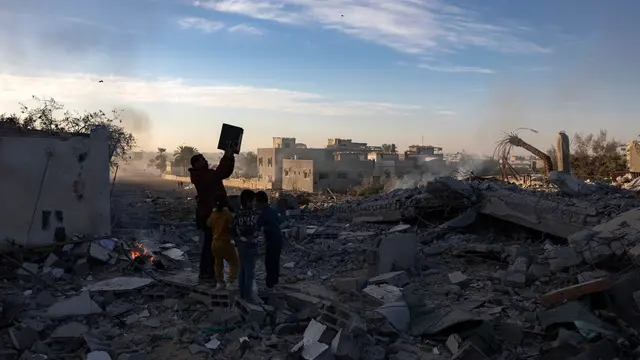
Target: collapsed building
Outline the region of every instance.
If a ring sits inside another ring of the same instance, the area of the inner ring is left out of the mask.
[[[106,129],[98,128],[87,134],[52,133],[36,130],[27,130],[10,127],[5,123],[0,130],[0,168],[3,174],[0,178],[0,195],[3,199],[0,209],[0,250],[15,244],[22,246],[44,245],[66,240],[67,236],[75,233],[86,234],[93,236],[108,234],[111,229],[110,204],[110,170],[109,135]]]
[[[381,147],[370,146],[366,143],[354,142],[350,139],[329,138],[324,148],[308,148],[297,143],[295,138],[275,137],[271,148],[259,148],[257,157],[259,173],[258,177],[264,188],[316,192],[326,189],[341,192],[367,181],[376,183],[402,177],[410,173],[424,171],[434,172],[445,166],[441,147],[413,145],[403,154],[384,152]]]

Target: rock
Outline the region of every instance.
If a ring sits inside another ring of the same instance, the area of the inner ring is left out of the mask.
[[[195,355],[201,353],[210,351],[206,348],[206,347],[194,344],[191,344],[188,348],[191,355]]]
[[[38,332],[30,327],[27,326],[21,329],[13,328],[9,329],[9,333],[10,337],[15,349],[20,350],[25,350],[31,348],[34,344],[40,340]]]
[[[522,288],[526,286],[526,275],[523,273],[508,271],[504,279],[504,285],[513,287]]]
[[[374,285],[387,284],[399,288],[403,287],[409,283],[409,278],[408,274],[404,271],[393,272],[385,273],[369,279],[369,284]]]
[[[103,351],[94,351],[92,352],[91,352],[87,355],[86,360],[111,360],[111,358],[109,354],[107,352]]]
[[[20,280],[24,282],[29,282],[33,281],[33,276],[35,276],[31,274],[35,274],[37,275],[39,271],[39,265],[34,263],[23,263],[21,268],[17,270],[16,274],[19,280]]]
[[[89,327],[83,324],[76,322],[73,322],[63,325],[62,325],[55,329],[51,336],[52,339],[70,339],[79,338],[85,333],[89,331]]]
[[[579,265],[583,259],[581,255],[572,247],[564,246],[566,247],[561,247],[554,250],[549,253],[548,256],[551,270],[554,272],[559,272],[566,268]]]
[[[161,326],[161,323],[159,319],[157,318],[151,318],[153,319],[149,319],[144,322],[144,325],[154,328],[157,328]]]
[[[368,281],[366,277],[357,277],[355,278],[341,278],[333,280],[333,285],[335,289],[342,293],[348,293],[352,291],[357,292],[361,291],[364,288]]]
[[[385,348],[377,345],[373,346],[371,346],[363,348],[362,353],[361,359],[364,360],[384,360],[386,357],[386,352]]]
[[[454,334],[450,335],[445,344],[448,349],[453,355],[457,354],[461,346],[462,342],[462,340],[458,334]]]
[[[512,272],[527,273],[528,269],[529,269],[530,263],[529,258],[525,257],[520,256],[522,257],[517,257],[510,269]]]
[[[466,287],[468,285],[469,281],[468,277],[461,272],[459,271],[448,274],[449,281],[454,285],[462,287]]]
[[[48,309],[46,314],[51,317],[58,318],[69,316],[86,315],[101,313],[102,309],[91,299],[89,292],[85,291],[78,295],[61,301],[53,305]]]
[[[141,353],[126,354],[122,354],[118,356],[118,360],[147,360],[147,354],[145,353],[139,352]]]
[[[39,292],[35,300],[37,305],[39,306],[46,307],[53,305],[57,300],[49,291],[45,290]]]

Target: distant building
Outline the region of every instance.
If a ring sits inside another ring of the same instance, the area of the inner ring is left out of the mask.
[[[283,159],[283,183],[282,188],[288,190],[295,190],[309,192],[320,192],[326,189],[330,189],[337,192],[343,192],[354,186],[361,184],[365,178],[372,178],[374,167],[374,161],[352,159],[332,162],[309,160]]]
[[[640,141],[634,141],[627,143],[627,152],[626,150],[628,168],[629,172],[636,173],[640,173]]]

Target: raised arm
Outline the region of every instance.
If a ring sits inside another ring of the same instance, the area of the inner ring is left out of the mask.
[[[229,178],[233,174],[235,163],[235,159],[232,152],[227,151],[220,161],[217,167],[213,171],[213,173],[216,178],[225,179]]]

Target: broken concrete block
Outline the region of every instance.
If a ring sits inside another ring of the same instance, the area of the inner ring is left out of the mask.
[[[401,288],[408,284],[410,281],[408,274],[404,271],[399,271],[395,272],[392,272],[381,274],[368,280],[368,284],[374,285],[387,284],[399,288]]]
[[[402,293],[399,288],[390,285],[384,284],[379,285],[369,285],[362,291],[366,294],[376,303],[380,306],[386,303],[396,302],[398,299],[402,297]]]
[[[319,308],[323,301],[318,298],[301,293],[285,293],[285,300],[288,306],[297,311],[301,311],[309,307],[313,307],[314,306]]]
[[[527,275],[532,279],[537,280],[547,277],[550,275],[550,271],[548,267],[540,264],[532,264],[529,268]]]
[[[411,268],[415,265],[417,253],[417,234],[398,234],[390,235],[382,239],[379,244],[377,250],[377,268],[378,274],[384,274],[398,269],[407,270]]]
[[[78,260],[77,261],[73,268],[75,274],[79,276],[84,276],[90,273],[91,269],[91,268],[88,262],[87,258],[82,258]]]
[[[63,261],[57,256],[51,252],[43,264],[43,267],[54,268],[59,268],[66,269],[69,265]]]
[[[40,306],[47,307],[53,305],[57,300],[49,291],[45,290],[39,292],[35,300],[37,305]]]
[[[31,348],[34,344],[40,340],[38,332],[30,327],[27,326],[21,329],[13,328],[9,329],[9,333],[10,337],[15,349],[20,350],[25,350]]]
[[[110,355],[107,352],[103,351],[93,351],[88,354],[87,355],[86,360],[112,360]]]
[[[210,351],[206,348],[206,347],[195,344],[191,344],[188,348],[191,355],[195,355],[201,353]]]
[[[628,253],[631,258],[636,261],[640,261],[640,245],[637,245],[628,250]]]
[[[601,270],[595,270],[593,271],[589,271],[580,273],[577,277],[579,283],[584,283],[599,279],[608,277],[610,275],[608,272]]]
[[[91,299],[89,292],[85,291],[78,295],[61,301],[51,306],[47,311],[46,315],[52,317],[57,318],[69,316],[86,315],[101,313],[102,309]]]
[[[582,253],[585,261],[590,264],[595,264],[602,261],[606,260],[611,257],[614,253],[611,247],[607,244],[594,240],[589,243]]]
[[[568,246],[564,246],[551,251],[548,255],[551,271],[558,272],[566,268],[578,265],[582,262],[583,258],[574,248]]]
[[[506,275],[503,281],[503,284],[507,286],[519,288],[522,288],[526,286],[526,276],[524,273],[509,271],[507,271]]]
[[[266,313],[262,307],[258,305],[253,304],[240,299],[237,299],[234,304],[239,311],[245,323],[256,323],[260,326],[263,325],[266,318]]]
[[[51,336],[52,339],[58,339],[56,340],[65,339],[72,339],[79,338],[85,333],[89,331],[89,327],[83,324],[76,322],[72,322],[67,324],[62,325],[55,329]]]
[[[549,292],[541,296],[540,300],[544,305],[548,306],[562,302],[566,300],[572,300],[590,294],[607,290],[613,285],[609,278],[604,278],[589,282],[575,285]]]
[[[366,277],[357,277],[353,278],[341,278],[333,280],[333,285],[335,289],[342,293],[348,293],[352,291],[359,292],[364,288],[368,281]]]
[[[530,264],[530,260],[526,257],[520,256],[522,257],[517,257],[513,264],[511,265],[510,270],[514,272],[525,273],[528,271]]]
[[[39,271],[39,267],[38,264],[32,263],[23,263],[21,268],[16,272],[18,279],[25,282],[29,282],[34,280],[33,277],[32,273],[33,274],[37,275]]]
[[[459,350],[450,360],[486,360],[487,358],[481,350],[477,348],[474,344],[467,342],[466,341],[462,347]]]
[[[106,263],[111,261],[112,257],[115,257],[115,254],[111,251],[101,246],[100,246],[98,242],[92,242],[89,248],[89,256],[90,256],[95,259],[102,261]]]
[[[450,335],[446,342],[446,346],[450,352],[454,355],[457,354],[462,344],[462,340],[460,336],[457,334],[453,334],[451,335]]]
[[[331,342],[331,350],[334,355],[339,359],[350,360],[359,360],[361,352],[359,345],[351,334],[346,334],[341,329]]]
[[[459,271],[448,274],[449,281],[454,285],[460,286],[461,287],[465,287],[469,284],[469,280],[468,277],[461,272]]]

